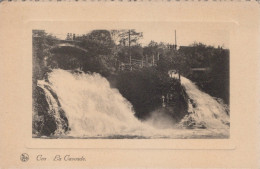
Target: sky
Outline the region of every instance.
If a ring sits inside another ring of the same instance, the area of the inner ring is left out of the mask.
[[[70,25],[67,23],[55,24],[46,26],[38,29],[44,29],[48,33],[55,35],[56,37],[64,39],[68,33],[74,33],[80,35],[88,33],[93,30],[97,30],[106,29],[106,30],[134,29],[138,32],[143,32],[143,38],[138,41],[144,46],[148,44],[152,40],[156,42],[162,42],[174,44],[175,42],[175,31],[176,29],[177,41],[177,46],[187,46],[195,42],[199,42],[216,47],[221,46],[225,48],[229,48],[229,31],[222,25],[211,23],[204,24],[200,23],[168,23],[166,22],[160,23],[153,22],[147,23],[94,23],[82,23]]]

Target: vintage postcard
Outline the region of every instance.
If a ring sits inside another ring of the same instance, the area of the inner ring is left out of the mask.
[[[260,25],[259,4],[255,2],[170,2],[147,2],[112,2],[105,2],[41,2],[1,2],[0,7],[1,11],[0,16],[2,23],[0,27],[1,47],[1,89],[3,93],[1,99],[1,135],[0,168],[62,168],[66,167],[79,168],[252,168],[260,168],[259,153],[259,65],[259,35]]]

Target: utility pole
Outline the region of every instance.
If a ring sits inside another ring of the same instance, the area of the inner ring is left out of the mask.
[[[130,32],[131,34],[130,29],[128,33],[129,35],[129,59],[130,63],[129,61],[131,67],[131,43],[130,45],[131,41],[130,37],[131,39],[130,35],[131,37]]]
[[[176,29],[175,32],[175,50],[177,50],[177,42]],[[180,82],[181,82],[180,71],[180,67],[179,65],[178,76]],[[178,55],[178,51],[176,54]]]
[[[146,67],[148,64],[148,59],[147,54],[145,55],[146,61]]]
[[[175,31],[175,50],[177,50],[177,40],[176,33],[176,29]]]
[[[154,67],[154,53],[152,56],[152,64]]]
[[[142,55],[142,57],[141,68],[145,67],[144,66],[144,64],[143,61],[144,63],[143,59],[144,61],[143,57]]]

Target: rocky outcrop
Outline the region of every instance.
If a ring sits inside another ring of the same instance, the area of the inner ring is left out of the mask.
[[[56,132],[64,132],[64,133],[69,131],[69,127],[68,120],[64,111],[61,107],[60,103],[56,94],[50,89],[48,89],[50,92],[53,98],[56,102],[58,106],[57,109],[53,109],[52,104],[51,106],[49,101],[48,103],[48,97],[47,99],[46,92],[40,87],[38,86],[34,88],[33,95],[33,107],[34,111],[33,118],[33,134],[41,136],[43,135],[48,136],[55,134],[60,134]],[[61,126],[61,131],[57,131],[58,127]],[[60,118],[57,122],[57,113]]]

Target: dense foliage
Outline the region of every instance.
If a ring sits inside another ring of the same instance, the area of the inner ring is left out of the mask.
[[[38,79],[43,79],[44,75],[48,69],[46,65],[46,60],[51,57],[51,54],[50,49],[58,43],[58,39],[53,36],[46,33],[45,31],[41,30],[33,30],[32,42],[33,46],[33,80]]]
[[[116,86],[124,97],[131,102],[134,107],[135,112],[137,117],[143,119],[149,116],[151,112],[157,109],[162,106],[162,96],[165,96],[170,93],[173,94],[174,99],[177,104],[175,105],[176,111],[181,111],[177,113],[181,113],[185,111],[186,102],[181,92],[182,88],[178,80],[170,78],[167,74],[157,70],[154,66],[149,68],[146,68],[139,70],[121,72],[116,78]]]
[[[189,78],[193,81],[196,82],[199,87],[206,92],[215,97],[223,99],[225,103],[229,104],[229,50],[220,47],[216,48],[199,43],[195,43],[188,47],[180,48],[179,52],[183,55],[186,65],[189,69],[198,68],[206,68],[206,71],[191,71],[183,75]]]

